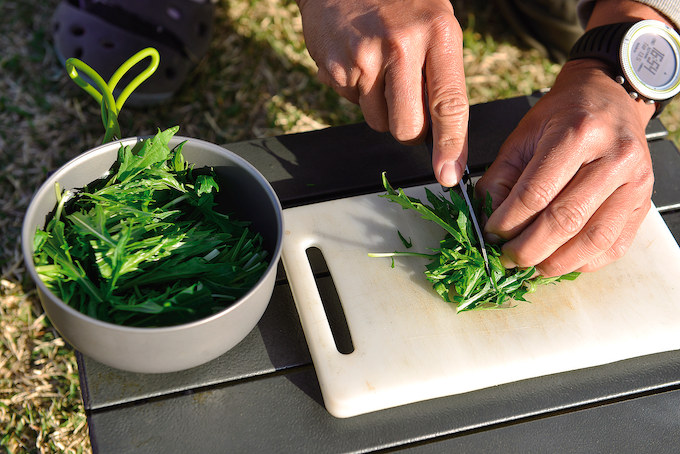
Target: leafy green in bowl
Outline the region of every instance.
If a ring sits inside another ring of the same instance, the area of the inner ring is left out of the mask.
[[[183,158],[181,143],[172,149],[167,145],[178,129],[172,128],[134,145],[121,146],[116,161],[109,174],[76,191],[70,190],[59,191],[57,208],[44,229],[37,229],[34,241],[36,271],[49,290],[80,312],[103,321],[130,326],[168,326],[193,321],[213,314],[237,300],[257,282],[268,266],[268,253],[262,246],[262,236],[233,215],[215,210],[215,197],[219,190],[214,171],[196,169]]]

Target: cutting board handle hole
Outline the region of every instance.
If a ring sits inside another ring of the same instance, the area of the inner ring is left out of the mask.
[[[342,354],[349,354],[355,351],[350,331],[334,281],[322,252],[318,247],[311,247],[306,250],[306,254],[314,273],[316,283],[327,320],[338,352]]]

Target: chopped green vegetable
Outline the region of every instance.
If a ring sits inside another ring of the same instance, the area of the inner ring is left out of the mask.
[[[395,190],[390,184],[383,172],[382,181],[387,193],[380,196],[400,205],[405,209],[415,210],[424,219],[435,223],[444,229],[445,235],[438,248],[429,253],[406,252],[374,253],[368,254],[373,257],[386,257],[411,256],[424,257],[430,260],[425,270],[425,276],[433,285],[434,289],[444,301],[455,304],[458,312],[479,309],[506,307],[509,301],[526,301],[525,295],[534,291],[537,286],[562,280],[573,280],[580,274],[576,271],[562,276],[547,278],[535,275],[535,267],[505,269],[500,260],[500,246],[487,243],[486,248],[490,269],[490,276],[486,271],[483,258],[473,228],[468,207],[462,197],[453,190],[449,190],[450,200],[441,195],[435,194],[426,188],[426,195],[429,205],[416,198],[407,196],[401,188]],[[490,200],[487,196],[483,208],[488,215],[492,212]],[[402,235],[398,232],[400,239],[405,243]]]
[[[58,204],[44,229],[37,229],[34,244],[34,259],[38,273],[49,289],[66,303],[83,313],[104,321],[129,326],[169,326],[203,318],[226,307],[254,286],[268,266],[267,253],[263,248],[261,235],[249,229],[248,223],[234,219],[232,215],[215,211],[215,195],[219,189],[213,169],[195,169],[184,160],[181,144],[171,150],[168,144],[178,127],[160,132],[154,137],[134,146],[121,146],[117,159],[107,177],[97,180],[78,191],[62,191],[56,186]]]

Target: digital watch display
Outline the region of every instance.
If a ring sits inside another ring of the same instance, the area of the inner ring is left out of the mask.
[[[657,116],[665,104],[680,92],[680,37],[676,31],[660,21],[652,20],[645,20],[637,22],[610,24],[594,28],[588,31],[579,39],[570,52],[569,60],[588,58],[600,59],[610,65],[614,79],[625,87],[631,97],[650,103],[657,103]]]

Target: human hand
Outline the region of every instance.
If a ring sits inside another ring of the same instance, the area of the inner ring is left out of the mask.
[[[605,72],[601,63],[594,60],[577,60],[566,63],[551,90],[529,111],[503,145],[497,158],[477,184],[478,195],[490,194],[495,210],[486,223],[485,230],[490,238],[509,240],[502,247],[504,265],[526,267],[534,265],[543,276],[554,276],[573,271],[593,271],[621,257],[626,252],[649,209],[653,183],[652,165],[645,136],[645,127],[655,107],[631,99],[622,87]]]
[[[430,117],[433,137],[433,168],[435,176],[442,185],[455,186],[461,177],[467,158],[467,132],[469,107],[466,93],[462,51],[462,29],[455,18],[450,0],[298,0],[307,48],[318,66],[318,76],[321,81],[335,89],[338,94],[359,105],[369,126],[378,131],[390,131],[395,138],[403,143],[412,144],[420,142],[426,135]]]

